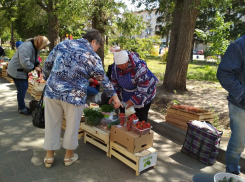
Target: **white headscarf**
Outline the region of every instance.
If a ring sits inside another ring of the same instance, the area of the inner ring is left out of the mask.
[[[115,63],[116,65],[120,65],[125,63],[128,62],[129,59],[128,54],[126,51],[120,51],[118,52],[114,52],[114,57]]]

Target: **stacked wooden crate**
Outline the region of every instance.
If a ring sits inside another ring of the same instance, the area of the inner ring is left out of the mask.
[[[28,80],[28,87],[27,92],[31,94],[32,93],[33,85],[32,81]]]
[[[2,71],[2,77],[11,83],[14,83],[13,79],[7,76],[7,72],[6,65],[4,65]]]
[[[34,97],[35,100],[40,100],[42,93],[46,83],[38,83],[34,81],[33,88],[31,90],[31,96]]]
[[[167,110],[167,114],[165,118],[167,123],[185,130],[187,130],[188,126],[187,123],[192,121],[193,120],[204,121],[208,121],[212,123],[214,121],[214,117],[213,112],[206,110],[193,107],[186,105],[172,105],[174,106],[170,106]]]
[[[110,150],[109,157],[113,156],[120,160],[127,165],[136,171],[136,173],[137,177],[140,173],[140,172],[144,170],[152,167],[154,168],[156,167],[157,157],[157,153],[156,149],[152,148],[153,144],[154,132],[150,130],[146,133],[142,135],[137,134],[133,131],[128,131],[126,127],[124,126],[112,126],[111,128],[110,139]]]

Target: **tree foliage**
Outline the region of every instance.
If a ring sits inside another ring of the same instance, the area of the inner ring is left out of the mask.
[[[232,23],[230,22],[225,22],[223,16],[221,16],[218,10],[215,15],[215,18],[212,19],[213,28],[209,30],[205,31],[198,29],[195,30],[198,37],[205,41],[203,42],[210,43],[210,47],[209,45],[208,50],[210,53],[210,55],[219,54],[224,54],[229,44],[229,29]]]
[[[157,56],[159,50],[154,47],[155,45],[159,45],[160,43],[160,37],[158,36],[152,36],[154,37],[140,39],[138,38],[131,38],[121,37],[117,39],[112,39],[110,42],[110,46],[113,46],[114,42],[115,43],[119,44],[121,49],[125,49],[130,51],[137,52],[143,60],[144,59],[146,58],[146,55],[155,55],[157,51]]]
[[[232,0],[231,2],[231,6],[228,7],[225,16],[225,21],[228,22],[232,22],[232,24],[230,27],[230,32],[229,39],[234,40],[239,37],[245,34],[245,25],[242,19],[245,15],[245,1],[243,0]]]
[[[142,17],[136,15],[131,12],[127,12],[126,10],[126,12],[122,14],[122,17],[118,17],[116,21],[117,28],[121,34],[123,36],[128,37],[132,37],[132,36],[141,34],[142,30],[145,29],[145,25],[143,21]]]

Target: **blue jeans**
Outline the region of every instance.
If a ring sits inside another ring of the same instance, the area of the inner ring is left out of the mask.
[[[99,86],[96,87],[96,88],[89,86],[87,88],[87,95],[94,95],[98,94],[99,90]]]
[[[229,102],[228,104],[229,108],[230,125],[231,131],[231,136],[227,147],[226,156],[226,172],[235,173],[239,174],[240,172],[239,160],[242,152],[243,152],[245,144],[245,110],[238,107],[234,105]]]
[[[26,92],[28,88],[28,80],[13,79],[17,89],[17,93],[18,109],[20,110],[24,110],[26,108],[24,99],[25,99]]]

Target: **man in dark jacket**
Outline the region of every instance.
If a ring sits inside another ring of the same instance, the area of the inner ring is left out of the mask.
[[[245,138],[245,86],[244,82],[245,74],[245,36],[242,36],[229,45],[229,46],[218,68],[217,77],[221,84],[223,88],[227,90],[229,94],[227,98],[229,102],[228,104],[229,110],[230,123],[231,135],[227,148],[226,155],[226,172],[236,174],[240,174],[240,169],[239,162],[241,154],[244,150]]]
[[[6,56],[6,55],[3,48],[0,46],[0,56]]]

